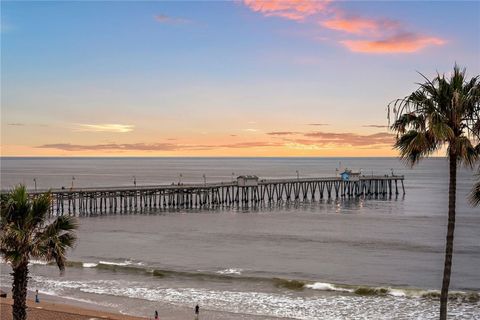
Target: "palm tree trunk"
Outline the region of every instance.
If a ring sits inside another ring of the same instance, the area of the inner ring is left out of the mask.
[[[28,278],[28,263],[23,263],[13,269],[13,280],[12,293],[14,302],[12,312],[13,320],[27,320],[26,305],[27,290]]]
[[[447,320],[447,311],[448,293],[450,281],[452,264],[455,222],[456,206],[456,191],[457,169],[457,153],[451,152],[449,156],[450,168],[449,197],[448,226],[446,240],[445,259],[443,279],[440,301],[440,320]]]

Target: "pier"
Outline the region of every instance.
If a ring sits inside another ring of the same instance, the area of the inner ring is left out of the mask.
[[[119,187],[74,188],[64,189],[51,189],[52,201],[50,211],[52,215],[91,215],[125,213],[159,209],[197,209],[221,207],[257,207],[292,202],[303,202],[337,198],[374,197],[379,198],[389,198],[399,195],[400,191],[405,195],[404,176],[395,175],[371,176],[361,176],[353,180],[347,180],[337,177],[271,179],[241,180],[241,176],[236,181],[198,184],[183,184]],[[29,192],[33,197],[49,191],[43,190]]]

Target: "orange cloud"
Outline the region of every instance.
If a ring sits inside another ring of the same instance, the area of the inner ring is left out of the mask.
[[[446,43],[445,40],[435,37],[422,36],[410,33],[404,33],[380,40],[345,40],[340,42],[353,52],[368,53],[376,53],[380,54],[391,53],[412,53],[421,50],[430,45],[442,45]]]
[[[313,132],[312,132],[304,134],[305,137],[310,139],[296,139],[291,141],[294,142],[307,145],[314,144],[318,146],[350,146],[354,147],[377,146],[392,146],[395,140],[395,135],[390,133],[382,132],[366,135],[351,133]]]
[[[362,125],[362,127],[375,128],[389,128],[389,126],[385,125],[371,124],[367,124],[369,125]]]
[[[384,19],[382,20],[371,19],[359,17],[353,17],[349,18],[337,18],[331,19],[321,22],[321,25],[330,29],[355,34],[360,34],[377,33],[381,31],[385,31],[387,29],[398,28],[399,24],[398,22],[391,20]]]
[[[168,143],[161,143],[147,144],[143,143],[123,144],[117,144],[113,143],[109,144],[85,145],[81,145],[66,143],[60,143],[56,144],[47,144],[39,146],[36,148],[47,149],[55,149],[65,151],[89,151],[108,150],[125,151],[129,150],[152,151],[154,150],[159,151],[172,151],[180,149],[179,145]]]
[[[115,143],[90,145],[82,145],[66,143],[48,144],[37,146],[37,148],[44,149],[54,149],[71,152],[80,151],[118,151],[122,152],[127,151],[161,151],[204,150],[231,149],[253,148],[264,147],[276,147],[284,145],[280,142],[272,142],[255,141],[251,142],[242,142],[226,144],[211,144],[213,145],[192,144],[156,143],[147,144],[145,143],[127,143],[119,144]]]
[[[162,142],[150,143],[116,143],[94,144],[82,144],[60,143],[40,145],[35,148],[40,149],[50,149],[76,153],[81,152],[89,152],[93,151],[100,152],[104,151],[122,153],[134,151],[147,152],[174,152],[185,151],[190,152],[223,150],[227,149],[234,150],[245,150],[257,148],[266,148],[285,149],[292,148],[297,149],[301,146],[302,148],[311,150],[324,148],[351,147],[390,147],[394,142],[395,135],[389,133],[383,132],[365,135],[354,133],[349,133],[321,132],[317,131],[304,133],[291,131],[274,131],[266,134],[275,137],[274,140],[266,141],[244,141],[228,143],[217,143],[207,144]]]
[[[254,11],[259,12],[267,16],[277,16],[292,20],[302,20],[311,15],[324,11],[330,2],[330,0],[317,1],[293,0],[268,0],[264,1],[260,0],[244,0],[244,4]]]
[[[276,136],[281,136],[292,135],[299,134],[299,132],[287,131],[275,131],[273,132],[268,132],[267,135]]]

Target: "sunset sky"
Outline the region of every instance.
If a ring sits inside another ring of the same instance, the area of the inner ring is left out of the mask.
[[[480,74],[480,2],[441,1],[351,2],[259,1],[247,0],[231,2],[1,2],[1,150],[3,156],[367,156],[394,156],[392,134],[387,131],[387,103],[411,92],[422,78],[415,72],[419,71],[430,77],[437,72],[450,72],[455,61],[467,68],[469,77]]]

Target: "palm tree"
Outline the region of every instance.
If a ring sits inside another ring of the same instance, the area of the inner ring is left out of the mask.
[[[32,199],[27,192],[25,186],[19,186],[6,194],[2,194],[0,210],[0,251],[6,262],[10,263],[13,271],[12,295],[14,300],[13,307],[13,320],[25,320],[27,316],[26,311],[26,301],[28,278],[28,265],[31,258],[56,263],[62,272],[65,268],[66,250],[74,245],[76,239],[74,231],[77,227],[75,219],[69,216],[61,216],[52,221],[47,217],[51,201],[51,196],[48,192]]]
[[[390,128],[398,134],[394,147],[399,150],[401,158],[412,166],[419,162],[422,158],[427,157],[438,151],[445,150],[449,161],[449,191],[448,224],[446,240],[444,270],[440,302],[440,319],[445,320],[447,316],[447,305],[452,263],[455,221],[457,169],[459,162],[472,168],[479,156],[480,116],[480,76],[473,77],[470,81],[466,81],[465,69],[461,70],[455,63],[453,72],[449,78],[438,74],[431,80],[422,75],[426,82],[420,83],[418,89],[403,99],[397,99],[388,105],[388,117],[393,113],[394,121]]]

